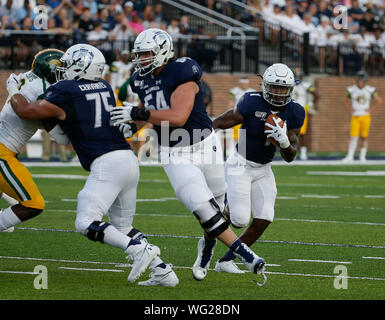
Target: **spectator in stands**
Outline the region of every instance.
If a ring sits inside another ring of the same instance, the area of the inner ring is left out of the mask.
[[[128,17],[125,19],[129,19],[128,20],[124,22],[127,23],[128,25],[128,23],[131,19],[131,13],[134,11],[133,8],[134,5],[132,1],[127,1],[124,5],[124,13],[125,17]]]
[[[364,11],[360,8],[358,0],[351,0],[351,8],[348,9],[348,14],[350,17],[351,15],[354,20],[359,21],[363,19],[364,15]]]
[[[374,32],[375,27],[377,26],[374,17],[375,16],[373,11],[369,9],[365,11],[363,19],[361,19],[359,23],[360,25],[360,27],[364,27],[368,32]]]
[[[180,35],[179,21],[176,17],[172,18],[169,25],[168,26],[166,31],[169,33],[172,38],[174,42],[178,40],[178,38]]]
[[[115,22],[113,17],[110,14],[109,8],[107,7],[108,8],[103,8],[99,10],[99,19],[96,21],[99,22],[101,24],[103,29],[109,32],[109,31],[113,30],[115,26]]]
[[[320,19],[322,20],[322,16],[325,16],[331,19],[333,15],[332,10],[330,10],[328,1],[324,0],[321,0],[319,3],[318,15],[319,19]]]
[[[298,26],[302,24],[302,22],[301,18],[297,15],[295,10],[293,6],[289,5],[288,4],[285,8],[285,14],[282,18],[281,23],[288,29],[292,31],[294,31],[298,30]]]
[[[374,75],[376,70],[378,70],[381,75],[384,73],[384,69],[385,47],[385,43],[381,36],[382,34],[382,30],[378,28],[374,30],[374,35],[375,39],[371,47],[372,50],[369,59],[369,65],[370,75]]]
[[[16,9],[12,6],[13,2],[12,0],[7,0],[6,2],[2,1],[3,5],[0,6],[0,17],[6,15],[10,17],[11,20],[16,19],[16,15],[17,9]]]
[[[320,20],[318,16],[318,8],[316,4],[314,3],[312,3],[309,7],[309,11],[312,16],[311,22],[317,27],[320,23]]]
[[[86,34],[94,29],[94,22],[91,16],[91,13],[90,8],[84,8],[83,13],[81,16],[79,23],[79,28],[81,31],[82,32]]]
[[[131,0],[132,3],[133,1],[133,10],[139,12],[143,12],[146,5],[144,0]]]
[[[123,13],[119,13],[115,15],[115,27],[110,33],[110,39],[114,41],[113,44],[115,55],[117,55],[117,52],[121,52],[124,50],[130,50],[130,41],[134,40],[136,34],[134,30],[130,29],[124,21],[124,17]]]
[[[300,18],[303,19],[305,14],[309,12],[309,3],[307,1],[303,0],[298,0],[299,4],[297,8],[297,13]]]
[[[132,20],[128,22],[128,27],[135,33],[135,37],[137,35],[145,29],[140,18],[138,14],[138,12],[134,11],[131,14],[131,18]]]
[[[164,23],[163,12],[163,7],[162,3],[156,3],[154,7],[154,13],[155,17],[154,18],[155,22],[159,24],[160,25],[163,21]]]
[[[317,26],[316,31],[316,42],[318,54],[317,57],[320,67],[320,71],[323,72],[325,71],[326,63],[326,49],[328,42],[328,35],[332,29],[330,25],[330,21],[328,17],[324,15],[324,16],[321,17],[321,24]]]
[[[353,17],[348,15],[347,17],[348,23],[348,27],[349,33],[354,34],[358,33],[360,27],[360,23],[357,21],[353,19]]]
[[[23,19],[28,16],[29,17],[33,20],[36,15],[36,14],[32,8],[31,9],[29,0],[24,0],[24,4],[17,9],[15,14],[15,18],[18,23],[20,24],[22,19]]]
[[[157,23],[155,20],[155,15],[153,7],[151,5],[147,5],[144,10],[143,15],[143,22],[142,24],[145,29],[152,28],[158,28],[160,27],[160,23]]]
[[[114,58],[114,57],[111,44],[109,40],[109,33],[105,30],[103,28],[100,22],[96,22],[94,25],[94,29],[88,33],[87,40],[88,43],[98,48],[103,54],[105,56],[106,62],[109,66],[111,64]]]
[[[189,19],[187,15],[182,15],[180,19],[180,30],[184,29],[183,30],[184,34],[191,34],[192,32],[191,27],[190,29]]]
[[[98,5],[96,1],[94,0],[83,0],[83,4],[85,8],[89,8],[90,10],[90,14],[93,19],[96,14],[97,16],[98,11]]]

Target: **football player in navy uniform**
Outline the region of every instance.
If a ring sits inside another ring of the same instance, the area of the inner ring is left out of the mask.
[[[288,162],[293,161],[296,155],[299,133],[305,117],[304,108],[290,98],[295,84],[295,78],[293,73],[286,65],[277,63],[266,69],[262,81],[262,92],[249,92],[244,94],[233,111],[232,109],[217,117],[213,122],[214,128],[226,129],[242,123],[240,137],[235,151],[226,162],[225,169],[226,181],[228,185],[227,196],[231,222],[234,227],[241,228],[248,226],[239,238],[250,247],[258,239],[274,218],[274,206],[277,192],[275,180],[271,165],[277,147],[270,142],[268,138],[273,138],[279,145],[279,151],[283,159]],[[215,270],[219,272],[244,273],[233,262],[236,256],[229,250],[216,264]],[[264,122],[270,114],[275,114],[285,122],[282,128],[275,119],[275,126]],[[252,221],[249,226],[250,213],[252,213]],[[265,124],[270,129],[265,131]]]
[[[205,109],[201,80],[202,71],[199,65],[193,60],[187,57],[174,59],[173,45],[170,35],[163,30],[152,28],[144,31],[138,35],[135,41],[133,50],[137,71],[132,75],[130,84],[133,92],[138,94],[141,103],[138,107],[126,103],[124,107],[114,109],[111,113],[111,120],[117,125],[137,120],[152,123],[157,134],[161,155],[161,162],[178,199],[196,216],[204,231],[204,236],[198,241],[198,257],[193,266],[193,275],[195,279],[201,280],[206,276],[217,238],[227,246],[253,272],[264,275],[265,261],[257,255],[246,245],[239,240],[230,227],[223,213],[226,188],[224,173],[223,157],[220,144],[212,127],[212,123]]]
[[[110,112],[115,106],[114,92],[109,84],[101,78],[106,63],[103,54],[95,47],[85,44],[71,46],[60,59],[64,67],[57,68],[63,79],[47,89],[43,100],[28,104],[17,94],[12,96],[12,106],[17,114],[23,119],[59,119],[61,127],[71,142],[84,169],[90,172],[84,187],[78,194],[77,213],[75,224],[76,230],[91,240],[111,245],[122,249],[128,254],[128,258],[135,260],[127,280],[134,283],[149,265],[153,272],[150,279],[138,284],[174,286],[178,284],[178,279],[169,265],[165,265],[159,257],[160,251],[157,246],[149,244],[145,238],[135,236],[140,232],[132,227],[136,206],[136,193],[139,176],[138,162],[125,138],[131,136],[134,130],[132,125],[126,124],[118,128],[110,125]],[[102,218],[108,211],[110,223],[103,222]]]

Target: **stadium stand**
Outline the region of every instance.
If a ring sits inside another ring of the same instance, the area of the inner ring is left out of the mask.
[[[321,95],[320,104],[327,103],[329,115],[337,116],[339,110],[335,110],[339,97],[344,95],[344,86],[354,82],[354,78],[346,78],[340,76],[353,76],[358,70],[365,69],[371,77],[370,81],[382,94],[385,56],[385,22],[384,18],[385,4],[383,0],[201,0],[194,1],[153,0],[0,0],[0,69],[5,70],[1,72],[0,78],[3,84],[11,70],[25,71],[31,63],[35,53],[43,48],[52,47],[64,50],[73,44],[87,42],[95,45],[105,54],[108,65],[119,58],[120,52],[131,49],[135,37],[142,29],[157,27],[168,31],[173,37],[177,56],[190,55],[201,63],[213,92],[213,108],[215,116],[224,110],[228,88],[244,74],[259,74],[269,65],[276,62],[283,62],[293,69],[299,67],[316,82]],[[326,109],[321,109],[313,129],[313,150],[330,151],[343,150],[347,142],[342,138],[337,145],[322,137],[322,119],[329,125]],[[384,133],[379,132],[371,136],[379,142],[369,142],[373,149],[382,151],[380,140],[385,138]],[[384,121],[385,116],[381,110],[373,122]],[[259,88],[259,81],[252,79],[254,87]],[[4,88],[0,88],[1,97],[5,99]],[[348,117],[343,127],[348,132]],[[381,126],[373,123],[373,131]],[[327,133],[332,137],[334,133],[332,128]],[[330,94],[331,87],[337,88]],[[219,74],[222,81],[217,81]]]

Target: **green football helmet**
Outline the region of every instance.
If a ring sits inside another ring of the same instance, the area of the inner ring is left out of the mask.
[[[63,51],[56,49],[47,49],[40,51],[36,54],[32,63],[32,72],[39,77],[46,80],[51,84],[52,84],[58,81],[56,74],[56,68],[62,66],[62,62],[60,60],[64,53]]]

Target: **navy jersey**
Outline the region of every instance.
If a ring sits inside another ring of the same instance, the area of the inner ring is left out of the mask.
[[[184,57],[169,62],[157,76],[150,75],[140,76],[137,71],[132,75],[130,84],[133,92],[137,93],[144,107],[149,110],[165,110],[171,108],[170,99],[172,94],[178,86],[184,83],[192,81],[196,82],[199,87],[199,91],[195,97],[195,102],[190,115],[183,127],[170,127],[169,132],[163,129],[161,133],[161,126],[153,125],[157,133],[159,144],[166,146],[185,145],[190,145],[202,140],[210,134],[212,130],[212,122],[207,114],[204,102],[204,91],[200,80],[202,73],[201,68],[193,59]],[[188,133],[189,141],[182,140],[180,129],[184,129]]]
[[[64,110],[67,118],[59,123],[70,140],[79,158],[79,160],[83,168],[89,171],[90,166],[94,159],[106,153],[117,150],[126,149],[130,149],[130,147],[117,127],[110,126],[110,111],[114,108],[115,104],[114,94],[109,84],[103,80],[96,82],[82,79],[80,80],[63,80],[49,87],[46,92],[44,99]]]
[[[276,150],[276,147],[268,141],[265,132],[265,119],[272,113],[267,102],[263,99],[262,92],[248,92],[243,95],[237,105],[237,110],[241,113],[244,118],[241,128],[246,130],[246,134],[244,138],[241,133],[237,147],[238,152],[248,160],[258,163],[266,164],[272,161]],[[286,105],[286,109],[282,112],[277,113],[277,115],[286,122],[288,130],[295,128],[301,128],[303,124],[305,116],[305,112],[303,107],[292,100],[290,103]]]

